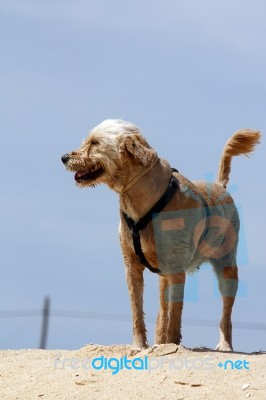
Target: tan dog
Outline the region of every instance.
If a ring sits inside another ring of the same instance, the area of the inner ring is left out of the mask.
[[[94,186],[100,183],[105,183],[119,194],[120,201],[121,221],[119,230],[121,245],[126,267],[126,275],[131,304],[133,320],[133,347],[140,349],[146,347],[147,343],[143,309],[143,273],[145,266],[133,243],[134,235],[132,224],[136,223],[149,212],[168,190],[168,198],[161,205],[160,213],[156,211],[139,233],[140,251],[144,256],[144,262],[160,273],[160,308],[156,325],[155,343],[181,343],[181,322],[185,277],[187,272],[193,272],[204,262],[210,262],[218,279],[219,287],[223,302],[223,309],[220,327],[220,339],[217,349],[223,351],[232,351],[232,332],[231,313],[237,289],[238,277],[236,259],[239,225],[238,213],[231,197],[225,189],[228,182],[232,157],[241,154],[248,155],[260,139],[259,131],[242,130],[235,133],[227,143],[222,154],[217,182],[212,184],[201,182],[191,182],[179,173],[172,171],[168,161],[159,158],[155,150],[151,148],[135,125],[121,120],[106,120],[92,130],[79,149],[64,155],[62,160],[68,170],[75,171],[75,180],[79,187]]]

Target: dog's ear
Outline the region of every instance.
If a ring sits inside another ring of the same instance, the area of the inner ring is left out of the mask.
[[[146,141],[141,135],[137,134],[132,134],[134,135],[128,135],[124,137],[120,149],[122,152],[125,151],[129,152],[134,158],[135,160],[144,166],[147,167],[151,166],[157,156],[157,154],[155,150],[150,147]]]

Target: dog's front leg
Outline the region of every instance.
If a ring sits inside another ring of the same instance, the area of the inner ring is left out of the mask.
[[[167,343],[167,337],[168,315],[168,303],[166,297],[166,293],[168,286],[168,280],[166,276],[160,276],[159,281],[160,303],[160,307],[159,312],[157,317],[155,335],[155,344],[163,344]]]
[[[144,320],[143,303],[143,290],[144,286],[143,271],[145,269],[136,262],[126,262],[126,276],[129,294],[130,296],[132,314],[133,324],[133,347],[139,350],[148,347],[147,341],[145,324]]]
[[[184,271],[176,274],[166,275],[168,286],[164,291],[165,301],[168,302],[168,308],[169,316],[167,334],[167,343],[172,343],[179,344],[182,338],[181,331],[181,323],[183,306],[184,290],[185,280],[186,276]]]

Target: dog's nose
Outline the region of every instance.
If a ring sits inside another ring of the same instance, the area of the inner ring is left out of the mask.
[[[61,158],[62,161],[65,165],[67,163],[70,157],[69,158],[69,154],[64,154]]]

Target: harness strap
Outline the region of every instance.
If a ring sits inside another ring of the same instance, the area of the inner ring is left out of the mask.
[[[124,212],[122,212],[124,218],[126,223],[132,234],[133,243],[135,252],[138,257],[140,263],[147,267],[151,272],[161,274],[160,270],[151,266],[147,260],[142,250],[140,237],[140,233],[148,224],[152,219],[153,214],[160,213],[165,206],[166,206],[173,196],[179,186],[179,182],[177,178],[172,175],[167,189],[160,199],[155,204],[148,212],[146,215],[141,218],[136,222],[131,218]],[[172,172],[178,172],[176,169],[172,168]]]

